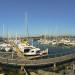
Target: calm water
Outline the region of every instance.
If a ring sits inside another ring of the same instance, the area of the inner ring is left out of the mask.
[[[71,47],[70,49],[70,47],[66,47],[62,46],[63,47],[59,46],[55,46],[49,45],[43,45],[45,44],[42,45],[36,41],[34,41],[34,46],[38,47],[43,50],[47,49],[48,47],[49,51],[49,57],[59,56],[68,54],[73,53],[75,52],[75,47]]]

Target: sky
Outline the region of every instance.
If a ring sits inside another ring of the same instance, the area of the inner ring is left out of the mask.
[[[17,34],[20,36],[26,36],[27,34],[27,24],[28,26],[28,32],[30,36],[33,35],[42,35],[40,34],[48,35],[46,34],[51,35],[59,35],[66,34],[75,35],[75,0],[0,0],[0,36],[7,36],[7,32],[10,36],[15,36]]]

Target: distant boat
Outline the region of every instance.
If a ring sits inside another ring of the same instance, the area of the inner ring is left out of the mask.
[[[3,49],[5,49],[5,51],[9,51],[11,49],[11,45],[6,43],[2,43],[1,45],[0,43],[0,47],[1,51]]]

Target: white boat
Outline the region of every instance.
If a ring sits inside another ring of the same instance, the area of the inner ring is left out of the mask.
[[[24,54],[27,55],[31,55],[35,56],[36,55],[43,55],[48,54],[48,50],[41,50],[38,48],[30,48],[32,49],[28,48],[30,49],[25,49],[25,50]]]
[[[20,50],[24,55],[38,55],[47,54],[48,53],[48,49],[46,50],[42,50],[39,48],[37,48],[31,45],[27,45],[23,43],[20,43],[19,42],[18,47]]]
[[[28,48],[24,49],[24,54],[27,55],[40,55],[40,51],[42,51],[38,48],[34,48],[36,47],[32,48]]]
[[[11,49],[11,45],[6,43],[2,43],[1,45],[0,43],[0,47],[1,51],[3,49],[5,49],[5,51],[9,51]]]
[[[48,49],[46,50],[42,50],[39,48],[33,47],[29,47],[31,48],[25,48],[24,51],[24,55],[33,55],[31,56],[40,55],[48,54]]]

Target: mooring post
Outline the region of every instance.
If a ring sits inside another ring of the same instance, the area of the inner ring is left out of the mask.
[[[21,65],[21,71],[24,71],[24,67],[25,66]]]
[[[55,62],[53,65],[53,69],[56,70],[57,69],[56,64]]]
[[[24,75],[28,75],[28,74],[24,66],[25,65],[21,65],[21,72],[24,73],[26,74]]]

